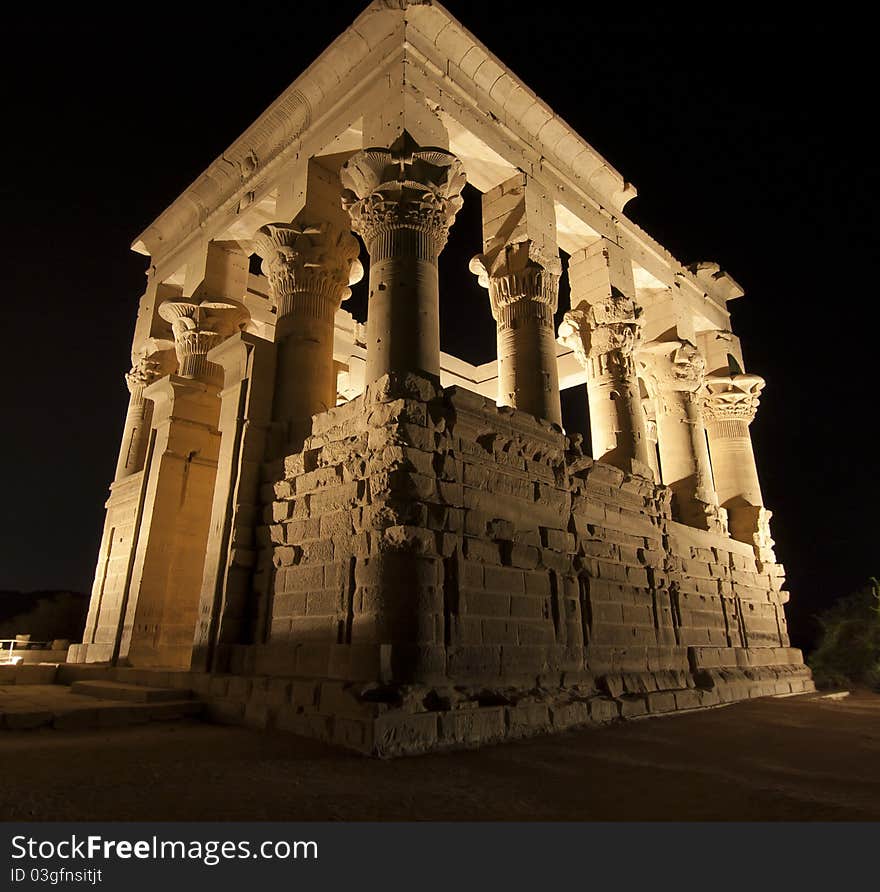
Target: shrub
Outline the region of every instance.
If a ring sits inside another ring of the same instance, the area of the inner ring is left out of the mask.
[[[816,617],[821,629],[821,638],[817,648],[808,660],[818,687],[836,687],[857,684],[866,685],[880,692],[880,582],[872,577],[863,588],[841,599],[830,608]]]

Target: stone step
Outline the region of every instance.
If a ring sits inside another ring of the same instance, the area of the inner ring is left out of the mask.
[[[201,716],[204,707],[201,702],[194,700],[180,700],[157,703],[99,703],[93,707],[85,705],[88,701],[82,701],[84,706],[70,709],[60,708],[21,710],[0,712],[0,730],[15,731],[49,728],[60,730],[85,730],[142,724],[155,721],[174,721]]]
[[[184,689],[151,687],[110,681],[95,681],[83,680],[73,682],[70,687],[71,692],[77,694],[105,700],[116,700],[134,703],[161,703],[177,701],[186,701],[192,699],[192,691]]]

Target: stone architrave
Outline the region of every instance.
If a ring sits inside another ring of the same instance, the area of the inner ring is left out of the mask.
[[[698,394],[704,379],[705,361],[697,348],[686,340],[652,341],[641,347],[638,353],[638,361],[652,381],[655,393],[657,436],[660,458],[661,480],[673,491],[673,513],[680,521],[699,528],[722,532],[723,528],[713,483],[702,410],[702,399]]]
[[[768,549],[772,548],[769,530],[769,513],[764,507],[749,428],[755,417],[765,382],[760,376],[749,374],[707,375],[701,394],[714,482],[719,503],[727,512],[731,537]]]
[[[353,229],[362,237],[370,254],[366,384],[387,373],[421,372],[438,377],[440,368],[438,259],[462,201],[460,194],[467,180],[461,162],[451,153],[441,148],[419,147],[406,132],[389,148],[367,148],[350,158],[342,167],[343,202],[351,217]]]
[[[341,304],[351,294],[350,285],[362,279],[363,269],[358,259],[359,245],[347,226],[336,220],[321,219],[307,208],[291,223],[273,223],[262,227],[255,236],[254,248],[263,261],[262,269],[268,279],[277,310],[276,338],[277,348],[277,379],[273,417],[285,426],[285,445],[302,443],[310,417],[326,411],[336,405],[336,368],[333,355],[334,318]]]
[[[498,404],[517,408],[562,425],[553,319],[558,305],[559,281],[562,269],[556,242],[554,203],[532,178],[519,174],[483,196],[484,253],[473,258],[469,266],[481,286],[488,289],[493,317],[497,323]]]
[[[559,328],[559,341],[573,351],[587,373],[587,388],[593,455],[596,459],[650,478],[652,474],[634,354],[640,338],[641,310],[633,300],[618,292],[592,304],[582,303],[566,314]]]

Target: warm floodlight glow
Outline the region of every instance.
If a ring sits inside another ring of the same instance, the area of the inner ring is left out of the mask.
[[[622,214],[635,189],[438,4],[372,3],[345,39],[335,42],[135,243],[152,254],[132,347],[131,396],[118,473],[112,485],[84,643],[71,648],[71,660],[214,671],[209,691],[234,702],[228,713],[382,755],[472,744],[579,725],[813,689],[810,674],[786,633],[784,569],[776,562],[749,432],[763,379],[747,373],[725,302],[742,292],[713,262],[683,265]],[[497,361],[473,367],[442,352],[440,321],[446,294],[462,287],[462,329],[492,310]],[[589,413],[593,455],[563,432],[560,383],[578,383]],[[457,217],[479,284],[450,276],[444,249]],[[369,256],[366,323],[339,313],[362,271],[363,247]],[[481,232],[464,236],[468,177],[483,191]],[[567,276],[572,304],[556,332],[557,306]]]

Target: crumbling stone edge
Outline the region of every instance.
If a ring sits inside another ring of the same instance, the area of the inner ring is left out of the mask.
[[[485,688],[397,686],[289,677],[221,675],[194,672],[87,665],[63,664],[57,666],[19,667],[0,673],[0,684],[70,684],[76,680],[91,679],[190,689],[206,705],[203,715],[209,722],[293,733],[366,755],[384,758],[472,747],[639,718],[711,708],[753,698],[813,692],[814,688],[808,669],[802,665],[773,665],[703,670],[696,673],[619,673],[594,679],[585,673],[561,688]]]
[[[584,677],[570,687],[552,690],[432,688],[417,686],[388,688],[377,684],[361,685],[336,681],[230,676],[217,676],[197,682],[195,688],[207,704],[206,715],[210,721],[286,731],[373,756],[390,757],[477,746],[631,719],[714,707],[757,697],[796,694],[814,690],[808,670],[799,665],[706,670],[697,676],[703,687],[693,686],[663,689],[664,673],[623,674],[603,677],[595,683]]]

